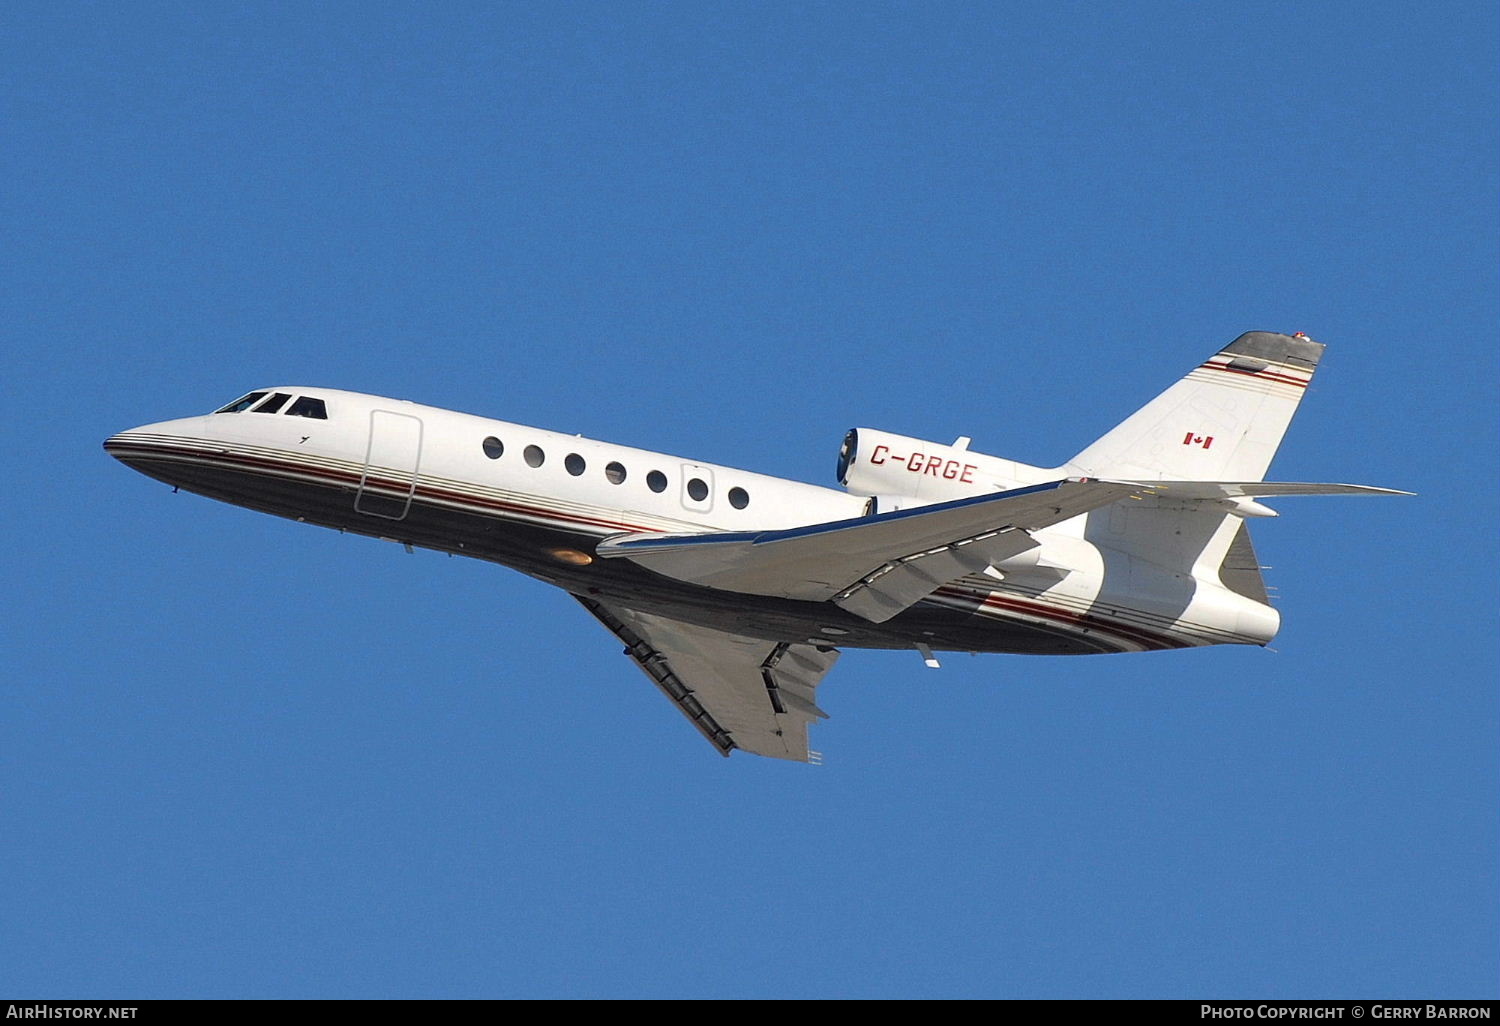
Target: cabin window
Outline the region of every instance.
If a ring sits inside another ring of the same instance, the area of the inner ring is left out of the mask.
[[[586,463],[583,457],[575,453],[570,453],[565,457],[564,464],[568,473],[573,476],[580,476],[586,471]]]
[[[268,394],[263,392],[253,392],[234,402],[214,412],[217,413],[236,413],[248,409]]]
[[[743,509],[747,507],[749,503],[749,497],[747,492],[743,488],[737,487],[729,489],[728,498],[730,505],[737,509]]]
[[[660,493],[666,490],[668,484],[666,476],[661,472],[656,469],[648,473],[646,480],[649,489],[654,492]]]
[[[686,488],[687,492],[691,499],[698,502],[702,502],[708,497],[709,491],[709,487],[702,479],[696,478],[691,478],[687,483]]]
[[[284,412],[290,416],[297,416],[323,420],[327,420],[326,403],[321,399],[310,397],[300,397]]]
[[[528,466],[535,468],[539,467],[545,462],[545,454],[541,448],[533,444],[526,447],[523,454],[524,459]]]
[[[290,394],[284,393],[276,393],[254,408],[254,412],[273,414],[279,411],[284,404],[291,398]]]
[[[491,436],[485,438],[482,443],[483,452],[490,459],[495,460],[500,458],[504,452],[504,445],[498,438]]]
[[[605,466],[605,476],[610,483],[618,485],[625,481],[627,474],[626,468],[618,462],[611,462]]]

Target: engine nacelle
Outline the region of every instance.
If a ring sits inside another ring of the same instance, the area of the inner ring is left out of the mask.
[[[966,438],[951,446],[866,428],[858,428],[847,432],[839,455],[838,468],[839,480],[851,494],[877,497],[878,512],[995,492],[1054,479],[1056,472],[968,451]]]

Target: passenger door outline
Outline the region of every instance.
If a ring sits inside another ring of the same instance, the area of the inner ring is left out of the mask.
[[[411,506],[420,466],[424,426],[420,418],[413,415],[384,410],[372,410],[366,457],[354,503],[355,509],[363,514],[397,521],[405,519]]]

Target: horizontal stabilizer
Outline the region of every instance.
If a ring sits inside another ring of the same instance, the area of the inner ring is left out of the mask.
[[[873,622],[885,621],[953,579],[979,571],[1037,546],[1026,532],[1044,528],[1133,495],[1147,494],[1158,485],[1066,479],[1004,492],[862,518],[769,532],[683,535],[624,535],[603,541],[596,551],[603,558],[626,558],[663,575],[691,583],[736,592],[812,601],[832,601]]]
[[[1146,481],[1128,482],[1110,482],[1138,487],[1160,495],[1186,500],[1197,500],[1304,495],[1414,495],[1412,492],[1360,485],[1329,483],[1282,482]]]

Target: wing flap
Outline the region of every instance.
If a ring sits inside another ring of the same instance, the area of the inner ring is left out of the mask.
[[[965,540],[936,549],[914,554],[883,564],[831,598],[839,606],[874,623],[884,622],[949,582],[970,574],[982,573],[996,564],[1038,545],[1024,530],[1008,528],[979,538]]]

